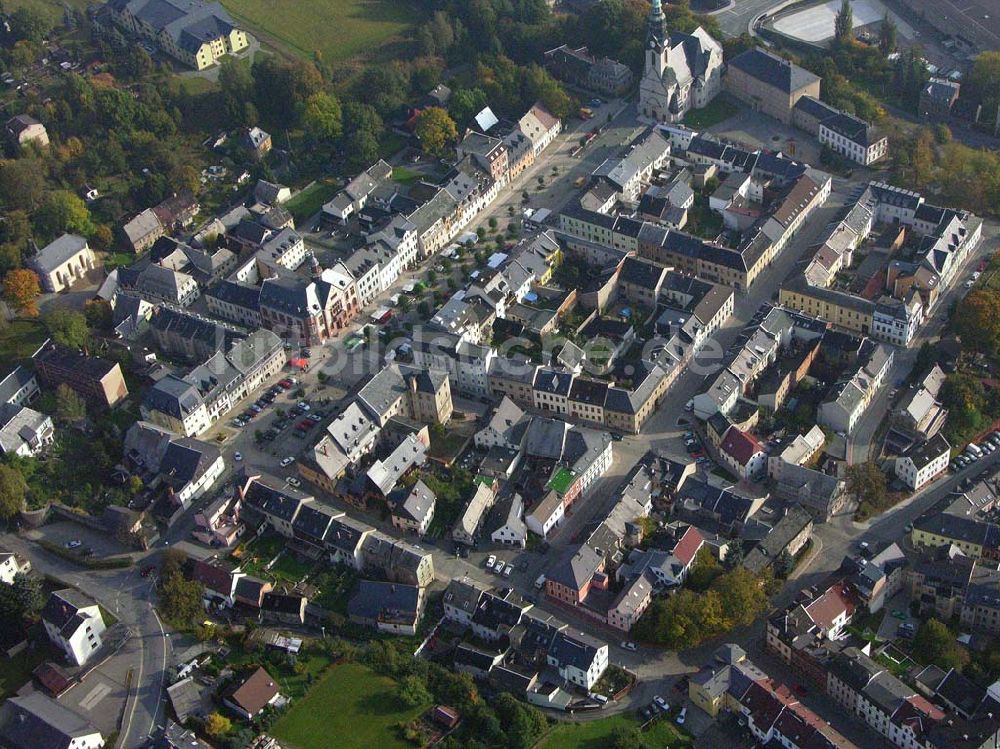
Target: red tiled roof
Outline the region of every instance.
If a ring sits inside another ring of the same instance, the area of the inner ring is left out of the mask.
[[[686,566],[690,565],[704,542],[703,538],[695,526],[689,526],[675,546],[672,553],[678,559]]]
[[[825,629],[830,629],[837,617],[846,612],[848,617],[853,615],[855,608],[853,596],[849,593],[843,582],[837,582],[829,588],[818,598],[804,608],[813,621]]]
[[[732,457],[741,465],[745,466],[755,454],[761,452],[761,445],[753,436],[740,430],[733,426],[728,429],[720,446],[721,450]]]

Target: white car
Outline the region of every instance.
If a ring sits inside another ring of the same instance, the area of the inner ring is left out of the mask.
[[[677,725],[684,725],[686,718],[687,707],[683,707],[676,719]]]
[[[624,641],[619,645],[622,649],[633,652],[637,651],[637,647],[636,643],[629,641]]]
[[[238,462],[242,461],[243,455],[239,452],[235,452],[233,457],[236,462]]]
[[[79,540],[74,539],[67,542],[64,546],[68,549],[74,549],[79,548],[83,543]]]
[[[288,484],[294,487],[301,487],[301,481],[297,477],[291,476],[286,479]]]
[[[509,578],[514,570],[513,564],[507,563],[503,570],[503,577]]]
[[[486,569],[492,570],[497,561],[496,555],[490,554],[486,561]]]
[[[303,401],[298,404],[298,407],[301,411],[306,412],[310,411],[310,406],[307,402]]]
[[[501,559],[497,559],[496,565],[494,567],[494,572],[498,574],[502,574],[504,567],[504,561]]]
[[[668,702],[660,695],[656,695],[653,699],[653,702],[657,708],[664,712],[668,711],[670,707]]]
[[[294,457],[288,456],[290,457],[283,458],[280,462],[280,467],[286,467],[295,461]]]

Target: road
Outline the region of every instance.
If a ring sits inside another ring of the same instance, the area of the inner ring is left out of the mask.
[[[790,0],[735,0],[727,7],[710,14],[718,21],[720,28],[725,35],[731,37],[736,37],[749,32],[751,25],[756,18],[762,14],[780,6],[788,4]]]
[[[138,749],[145,746],[164,717],[164,686],[170,655],[169,639],[153,608],[155,597],[155,582],[140,576],[138,566],[124,570],[92,571],[82,570],[75,564],[48,553],[16,534],[8,533],[3,536],[2,543],[4,547],[31,560],[33,570],[37,573],[54,577],[78,588],[114,614],[130,631],[132,635],[119,652],[112,657],[122,673],[132,670],[132,688],[126,701],[122,725],[116,749]]]

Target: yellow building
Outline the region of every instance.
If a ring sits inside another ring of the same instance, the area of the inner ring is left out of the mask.
[[[993,524],[958,515],[942,513],[934,516],[919,518],[913,525],[911,533],[911,542],[918,548],[934,548],[947,545],[955,545],[967,556],[977,559],[982,558],[997,559],[1000,542],[1000,532]]]
[[[107,5],[109,15],[114,23],[131,34],[156,43],[164,52],[187,65],[201,71],[216,64],[226,55],[240,52],[248,48],[252,37],[239,28],[219,3],[206,3],[195,0],[111,0]]]
[[[871,329],[875,307],[873,303],[861,297],[820,287],[809,286],[801,276],[792,280],[781,289],[779,298],[780,304],[815,317],[819,317],[841,328],[863,334],[868,334]]]

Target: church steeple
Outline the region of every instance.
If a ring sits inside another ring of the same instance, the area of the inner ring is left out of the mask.
[[[666,20],[662,9],[661,0],[652,0],[652,6],[648,21],[647,36],[647,44],[650,46],[661,46],[666,39]]]

